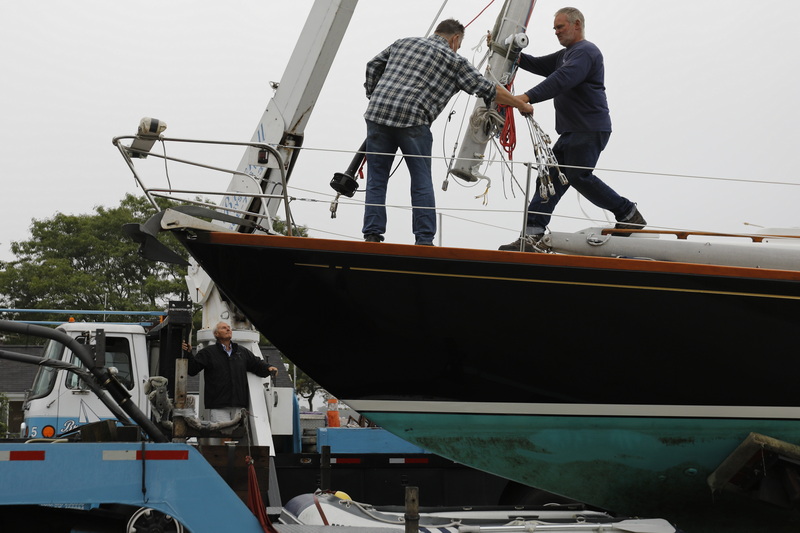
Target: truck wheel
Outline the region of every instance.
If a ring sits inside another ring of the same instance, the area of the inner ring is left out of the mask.
[[[171,516],[154,509],[148,508],[139,508],[131,517],[127,524],[126,533],[184,533],[184,527],[176,520]]]

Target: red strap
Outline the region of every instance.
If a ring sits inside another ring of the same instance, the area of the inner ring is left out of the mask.
[[[329,525],[328,521],[316,495],[314,493],[313,497],[315,505],[322,519],[324,525]]]
[[[363,171],[364,167],[366,164],[366,157],[364,157],[360,166],[359,165],[358,174],[360,179],[364,179],[364,175]]]
[[[261,525],[264,533],[278,533],[272,524],[267,514],[262,498],[254,466],[254,462],[250,456],[246,456],[246,461],[248,465],[248,491],[247,506],[256,517]]]

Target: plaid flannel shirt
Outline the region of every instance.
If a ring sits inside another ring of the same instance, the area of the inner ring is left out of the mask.
[[[418,37],[404,38],[395,42],[367,63],[365,90],[370,101],[364,117],[368,120],[390,127],[407,127],[433,123],[453,95],[460,90],[482,97],[487,101],[487,107],[496,95],[495,85],[480,74],[476,68],[464,57],[452,51],[443,37],[435,35],[428,38]]]

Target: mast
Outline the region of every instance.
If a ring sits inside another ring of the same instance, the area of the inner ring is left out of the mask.
[[[517,60],[521,51],[529,42],[525,33],[536,0],[507,0],[498,16],[492,34],[491,54],[485,72],[486,77],[498,84],[509,87],[513,81],[516,72]],[[481,177],[479,170],[485,155],[487,140],[476,139],[468,130],[461,139],[461,147],[457,159],[449,172],[455,176],[469,182],[477,181]],[[472,113],[481,112],[485,105],[482,99],[477,99]]]

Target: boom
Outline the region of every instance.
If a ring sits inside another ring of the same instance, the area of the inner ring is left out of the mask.
[[[356,6],[358,0],[316,0],[289,61],[287,68],[276,90],[256,128],[251,141],[276,145],[284,163],[287,180],[291,173],[299,151],[292,148],[302,146],[304,131]],[[253,212],[267,213],[271,221],[277,212],[283,188],[281,177],[275,158],[268,158],[266,166],[253,163],[259,159],[258,148],[248,147],[236,170],[254,177],[255,181],[234,175],[227,190],[233,193],[223,198],[223,206]],[[258,198],[236,195],[235,192],[258,193],[274,195],[264,203]],[[257,181],[261,190],[254,190]]]

